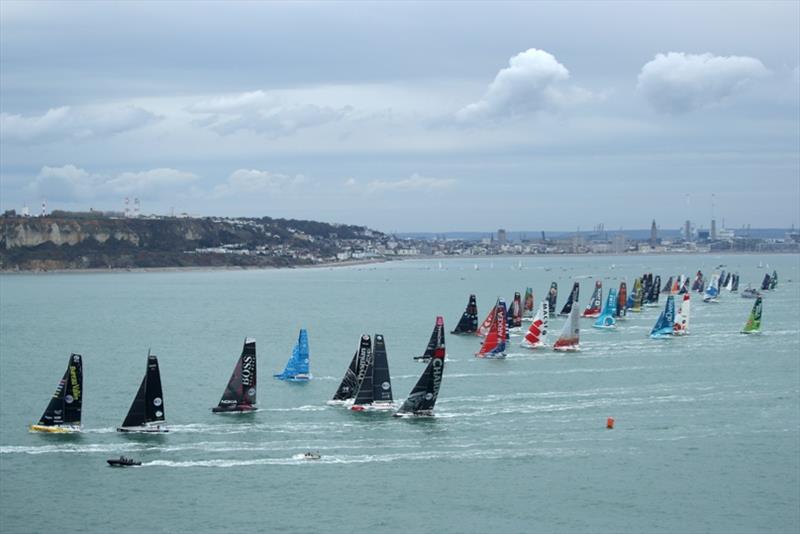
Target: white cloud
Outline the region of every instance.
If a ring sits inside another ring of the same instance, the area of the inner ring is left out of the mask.
[[[464,123],[487,119],[507,118],[541,110],[567,106],[593,97],[588,91],[572,86],[563,87],[559,84],[569,79],[569,72],[566,67],[557,61],[555,57],[546,51],[532,48],[513,56],[509,61],[509,67],[500,70],[488,88],[483,98],[464,107],[456,113],[457,121]]]
[[[226,182],[215,187],[212,196],[219,197],[225,197],[243,195],[263,194],[278,195],[296,188],[309,182],[303,175],[290,176],[283,174],[253,169],[238,169],[229,176]]]
[[[133,105],[119,105],[115,106],[106,106],[75,108],[67,106],[50,109],[42,115],[27,116],[0,112],[0,130],[3,142],[36,143],[67,139],[85,139],[115,134],[138,128],[157,121],[161,118],[148,111]]]
[[[154,198],[160,195],[181,190],[198,178],[195,174],[168,168],[161,168],[140,172],[126,172],[113,176],[98,174],[92,174],[72,164],[68,164],[61,167],[44,166],[30,185],[30,189],[35,195],[53,200],[70,201],[81,201],[112,198],[124,196],[135,196],[141,198]]]
[[[688,54],[680,52],[670,52],[666,54],[657,54],[654,59],[644,65],[638,77],[637,88],[657,111],[668,113],[683,113],[718,103],[736,92],[749,81],[766,76],[769,72],[759,59],[743,56],[715,56],[709,53],[703,54]]]
[[[380,180],[374,180],[369,182],[366,186],[367,193],[396,192],[425,191],[432,191],[448,189],[456,184],[456,180],[449,178],[445,179],[425,177],[418,174],[414,174],[408,178],[394,181]]]

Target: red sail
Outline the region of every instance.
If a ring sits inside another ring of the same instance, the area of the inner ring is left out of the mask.
[[[489,357],[493,355],[502,355],[505,350],[506,338],[506,313],[504,307],[498,304],[494,309],[494,316],[489,330],[478,353],[476,353],[476,357]]]
[[[581,315],[587,318],[595,318],[600,316],[602,304],[602,282],[598,279],[595,284],[595,288],[589,303]]]

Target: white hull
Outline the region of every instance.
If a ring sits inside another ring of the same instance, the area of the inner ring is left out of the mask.
[[[116,431],[124,433],[165,433],[170,431],[164,426],[158,425],[141,425],[143,426],[131,427],[117,427]]]
[[[396,409],[396,406],[392,403],[373,403],[368,405],[356,405],[354,404],[349,408],[354,411],[392,411]]]
[[[527,341],[522,341],[524,342],[520,343],[520,347],[533,350],[542,348],[546,348],[548,346],[544,343],[540,342],[533,344],[528,343]]]
[[[576,345],[574,346],[553,347],[553,350],[559,352],[576,352],[580,351],[580,347]]]

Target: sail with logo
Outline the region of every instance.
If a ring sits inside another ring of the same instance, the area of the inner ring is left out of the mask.
[[[361,374],[364,369],[367,359],[371,357],[372,346],[371,339],[367,334],[361,335],[359,347],[354,354],[342,380],[333,397],[328,403],[332,405],[343,404],[352,400],[355,396]]]
[[[660,289],[661,280],[660,275],[656,275],[653,279],[653,274],[648,273],[649,277],[648,288],[645,295],[644,303],[646,307],[656,307],[659,305]]]
[[[548,308],[551,313],[555,313],[556,307],[558,288],[557,282],[553,281],[548,292],[547,298],[548,304]]]
[[[513,299],[507,311],[507,323],[509,328],[517,329],[521,327],[522,321],[522,304],[520,292],[515,292]]]
[[[587,318],[596,318],[600,316],[602,303],[603,303],[602,294],[602,280],[596,280],[593,293],[588,304],[582,313],[582,317]]]
[[[679,306],[675,317],[675,321],[673,327],[673,335],[678,336],[689,335],[690,303],[690,295],[687,291],[683,296],[682,302]]]
[[[546,346],[549,318],[549,308],[548,299],[543,299],[541,306],[533,320],[520,345],[525,348],[533,349]]]
[[[533,320],[534,314],[534,297],[532,288],[527,287],[525,293],[523,304],[523,308],[522,319],[525,321],[529,321]]]
[[[601,329],[611,329],[616,327],[616,316],[617,294],[615,289],[611,288],[609,290],[605,306],[593,325],[593,327]]]
[[[569,295],[567,301],[562,308],[559,314],[561,316],[569,316],[571,312],[573,305],[578,302],[580,285],[578,281],[574,282],[572,290]]]
[[[432,337],[431,341],[435,341],[435,345],[431,351],[431,356],[425,369],[413,389],[400,408],[393,416],[398,417],[421,416],[432,416],[435,403],[437,399],[443,374],[445,359],[445,346],[443,318],[439,316],[436,320],[436,327],[442,334],[436,337]]]
[[[760,333],[761,320],[762,316],[762,297],[758,296],[755,301],[747,321],[741,333],[746,334],[753,334]]]
[[[353,404],[350,409],[354,411],[387,410],[394,409],[387,353],[383,335],[375,333],[372,353],[368,355],[363,375],[360,374],[360,379]]]
[[[674,330],[675,309],[674,304],[674,296],[668,295],[665,307],[662,311],[656,323],[651,330],[650,337],[654,339],[672,337]]]
[[[492,322],[480,349],[475,355],[476,357],[494,359],[505,358],[505,351],[508,338],[508,329],[506,319],[507,315],[505,302],[500,298],[493,311],[494,315]]]
[[[485,337],[489,331],[493,322],[496,309],[498,302],[499,304],[500,299],[498,298],[495,305],[489,311],[486,317],[479,327],[476,331],[476,335],[483,337]]]
[[[710,303],[715,303],[719,302],[719,275],[713,274],[709,283],[704,292],[703,302]]]
[[[615,316],[617,320],[622,320],[627,318],[627,301],[628,297],[627,290],[627,286],[625,281],[621,281],[619,286],[618,297],[616,312]]]
[[[82,374],[82,357],[78,354],[71,354],[69,360],[67,368],[38,423],[29,426],[29,430],[33,432],[64,433],[81,432],[81,415],[83,395]]]
[[[633,289],[626,303],[626,308],[633,312],[638,313],[642,311],[643,297],[643,289],[642,278],[636,278],[634,282]]]
[[[286,381],[297,382],[307,382],[312,378],[309,369],[309,348],[308,337],[306,329],[300,329],[298,339],[293,349],[291,357],[289,359],[283,372],[278,374],[273,374],[274,378]]]
[[[241,354],[237,360],[231,377],[223,393],[218,405],[212,409],[212,413],[239,413],[256,411],[256,397],[257,379],[256,370],[257,366],[256,355],[256,344],[253,338],[245,338]]]
[[[165,420],[165,411],[159,367],[157,357],[148,351],[146,372],[126,417],[121,426],[116,428],[117,432],[136,433],[167,432],[167,428],[160,426]]]
[[[460,334],[475,333],[478,328],[478,313],[475,294],[471,294],[466,308],[461,318],[453,331],[450,332],[453,334]]]
[[[417,361],[421,361],[426,362],[435,356],[436,351],[440,350],[444,350],[445,345],[444,334],[444,328],[443,317],[437,315],[434,328],[424,353],[420,356],[415,356],[413,359]]]

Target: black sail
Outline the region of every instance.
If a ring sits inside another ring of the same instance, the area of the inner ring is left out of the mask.
[[[570,293],[568,298],[559,315],[569,315],[571,311],[573,306],[578,302],[579,296],[579,282],[574,282],[572,290]]]
[[[432,353],[432,357],[415,386],[399,410],[395,415],[412,414],[423,415],[427,415],[431,414],[439,392],[444,367],[445,355],[445,350],[444,339],[442,335],[441,343]]]
[[[359,349],[354,354],[343,378],[332,399],[335,401],[343,401],[353,398],[357,385],[357,374],[359,363]]]
[[[82,405],[82,357],[78,354],[71,354],[67,368],[38,424],[45,426],[52,426],[65,424],[80,425]]]
[[[388,363],[388,358],[383,335],[379,334],[375,334],[374,338],[373,357],[373,373],[372,377],[373,389],[373,402],[393,402],[390,373]]]
[[[770,278],[770,274],[766,273],[761,285],[761,289],[764,290],[769,290],[770,288],[770,282],[771,282]]]
[[[148,353],[147,367],[146,372],[122,426],[127,427],[136,427],[152,422],[160,422],[165,420],[165,412],[160,375],[157,357]]]
[[[371,346],[371,341],[369,335],[363,334],[359,351],[359,358],[356,391],[354,395],[354,404],[359,405],[372,404],[374,399],[373,394],[373,379],[374,353]]]
[[[422,356],[414,357],[419,360],[419,359],[426,360],[432,358],[439,347],[444,347],[445,344],[444,337],[445,336],[443,319],[441,316],[437,316],[435,325],[428,343]]]
[[[661,290],[661,293],[667,294],[671,293],[673,281],[673,277],[671,275],[666,282]]]
[[[247,338],[244,343],[241,355],[238,359],[233,372],[220,401],[218,406],[211,410],[215,412],[242,411],[252,411],[256,403],[256,389],[257,385],[256,378],[256,345],[255,340]]]
[[[547,297],[548,305],[548,309],[555,311],[556,309],[557,293],[558,287],[557,282],[553,281],[551,284]]]
[[[476,333],[478,326],[478,313],[475,294],[471,294],[469,298],[468,304],[460,320],[455,328],[451,333],[453,334]]]

